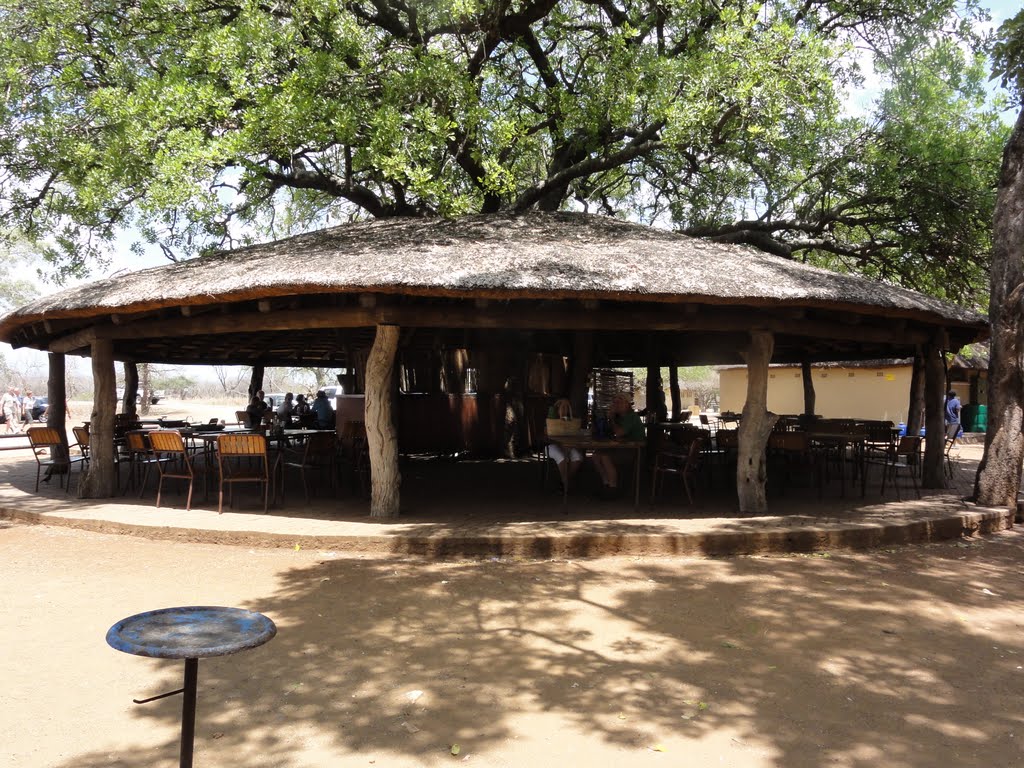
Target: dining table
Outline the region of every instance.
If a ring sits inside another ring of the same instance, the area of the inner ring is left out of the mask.
[[[844,432],[810,431],[807,436],[812,446],[827,451],[834,451],[839,459],[840,489],[840,496],[845,497],[846,488],[845,475],[845,461],[847,449],[852,447],[853,470],[854,468],[853,480],[859,478],[861,482],[861,497],[866,494],[866,474],[864,462],[865,452],[865,445],[868,439],[867,432]]]
[[[638,509],[639,505],[641,458],[641,452],[646,446],[646,440],[626,440],[615,438],[596,437],[588,430],[584,430],[576,434],[562,435],[547,438],[549,442],[558,444],[568,451],[575,448],[585,457],[588,452],[602,451],[631,450],[633,454],[634,476],[634,509]],[[567,471],[566,480],[563,484],[563,507],[567,512],[568,506],[569,480]]]

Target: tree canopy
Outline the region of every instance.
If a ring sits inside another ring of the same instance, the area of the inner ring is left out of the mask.
[[[246,239],[281,235],[352,216],[435,215],[573,207],[666,224],[695,235],[749,243],[773,252],[866,273],[964,301],[976,299],[989,248],[987,231],[1004,129],[984,100],[983,71],[970,24],[977,9],[947,0],[784,0],[766,3],[725,0],[423,0],[0,0],[0,59],[7,87],[0,108],[0,196],[7,221],[44,239],[59,274],[83,273],[123,229],[133,229],[174,259]],[[858,63],[867,50],[889,87],[869,114],[844,111],[843,98],[862,75]]]

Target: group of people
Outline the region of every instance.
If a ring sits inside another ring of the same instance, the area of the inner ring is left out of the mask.
[[[275,407],[267,401],[264,391],[260,390],[255,394],[246,408],[248,427],[254,428],[267,421],[269,416],[282,426],[287,427],[294,425],[309,426],[324,429],[332,428],[335,423],[334,410],[324,390],[319,390],[311,403],[305,394],[286,393],[281,403]]]
[[[608,414],[608,437],[628,441],[643,440],[646,435],[646,430],[641,416],[632,410],[630,398],[626,394],[618,393],[612,400]],[[575,447],[566,448],[557,442],[552,442],[547,446],[548,456],[556,463],[563,485],[567,484],[580,469],[584,459],[583,453]],[[611,450],[600,450],[594,452],[591,457],[602,484],[602,496],[615,497],[619,491],[619,473],[615,461],[615,452]],[[570,408],[567,400],[558,400],[554,407],[560,417]]]
[[[6,392],[0,398],[0,410],[4,418],[6,434],[16,433],[22,431],[32,419],[36,401],[32,391],[27,389],[23,396],[18,386],[9,385]]]

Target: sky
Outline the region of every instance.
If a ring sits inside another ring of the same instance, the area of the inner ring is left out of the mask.
[[[110,265],[106,269],[96,271],[89,280],[96,280],[126,271],[134,271],[168,264],[167,260],[156,247],[146,248],[141,255],[133,253],[130,249],[132,242],[137,239],[135,233],[127,232],[121,236],[115,245]],[[864,87],[849,95],[848,108],[854,114],[867,112],[879,92],[881,84],[872,72],[869,60],[862,67],[865,77]],[[0,351],[16,371],[46,369],[45,353],[26,349],[14,350],[7,344],[0,343]],[[992,20],[981,25],[981,31],[993,31],[1005,20],[1021,11],[1021,0],[989,0],[980,4],[989,10]],[[189,369],[188,374],[203,380],[215,380],[212,370],[198,365]],[[37,287],[44,296],[64,288],[40,280]],[[1017,115],[1008,113],[1005,120],[1011,124]],[[994,94],[998,89],[998,84],[994,80],[991,87]]]

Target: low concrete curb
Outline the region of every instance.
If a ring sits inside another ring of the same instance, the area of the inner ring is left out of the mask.
[[[621,531],[586,532],[568,525],[565,534],[531,533],[510,526],[496,526],[501,530],[483,533],[434,532],[427,534],[417,533],[415,523],[389,535],[314,535],[141,525],[0,507],[0,519],[103,533],[138,536],[154,540],[267,548],[292,548],[336,550],[352,555],[396,556],[429,559],[451,559],[497,557],[537,559],[598,557],[622,555],[673,556],[720,556],[822,552],[932,542],[993,533],[1013,527],[1013,511],[983,508],[922,519],[874,523],[835,523],[798,527],[754,528],[742,529],[744,519],[733,520],[739,530],[712,530],[691,532],[630,532],[628,523],[623,523]]]

